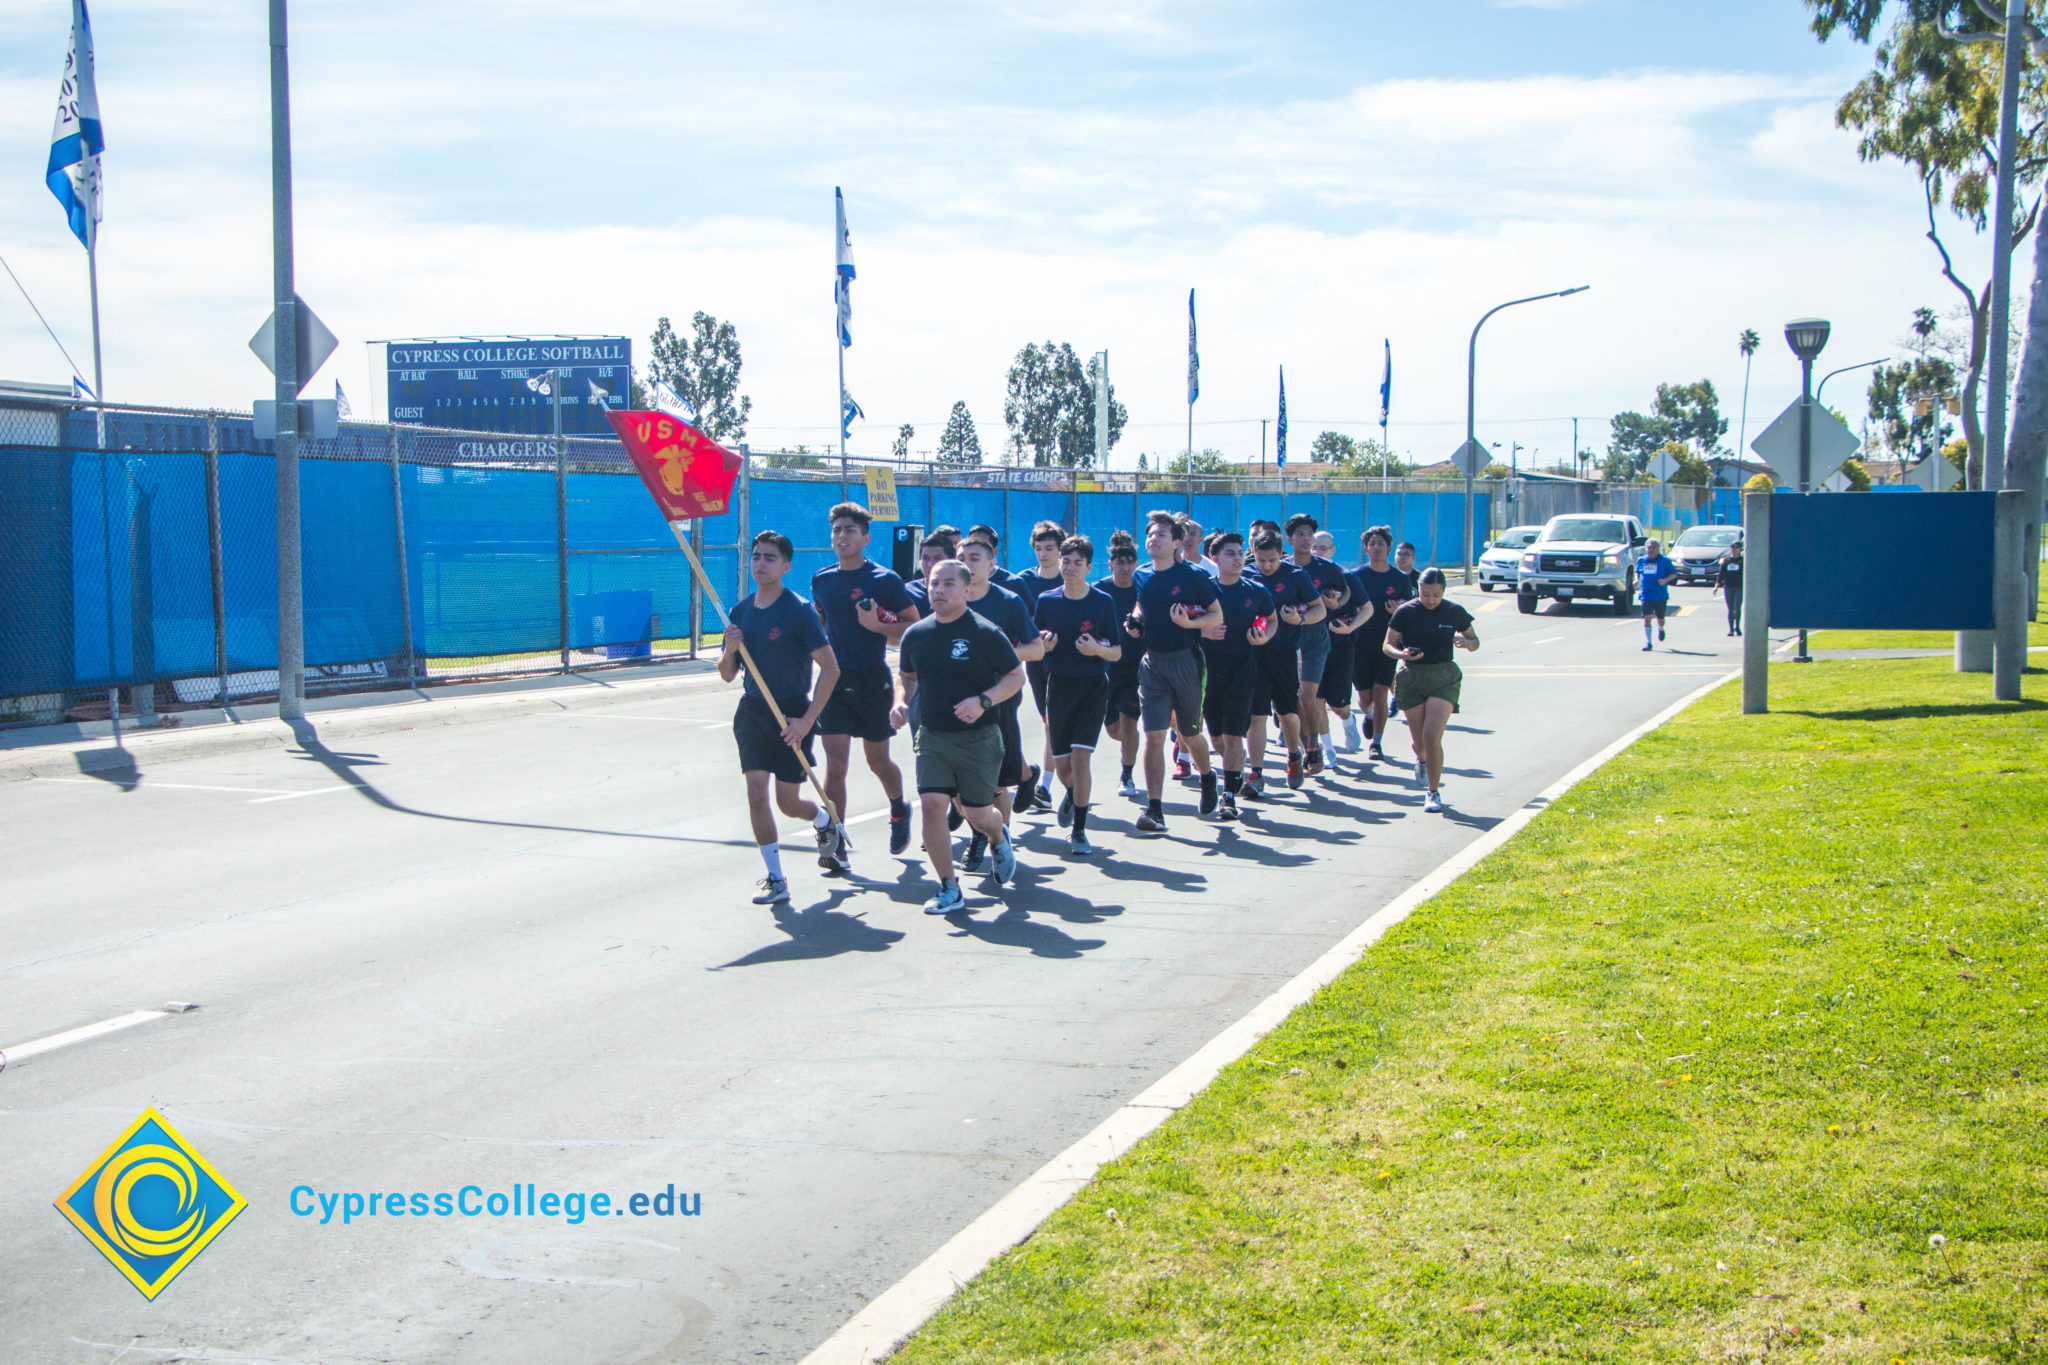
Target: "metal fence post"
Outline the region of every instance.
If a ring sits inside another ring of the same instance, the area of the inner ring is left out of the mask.
[[[416,659],[410,610],[409,569],[402,497],[402,475],[399,460],[399,438],[397,424],[389,424],[387,428],[389,459],[394,507],[395,544],[402,626],[402,645],[405,667],[405,679],[408,687],[416,686]]]
[[[702,620],[703,598],[701,584],[693,572],[691,579],[689,602],[689,632],[690,640],[688,657],[694,661],[698,657],[702,632]],[[692,518],[689,533],[691,545],[701,563],[704,550],[703,517]]]
[[[1001,511],[1000,520],[1001,524],[999,539],[1001,544],[1010,544],[1010,518],[1011,486],[1015,471],[1010,467],[1005,465],[1003,473]],[[1002,563],[999,552],[997,562],[999,567]]]
[[[207,445],[205,469],[212,611],[215,640],[214,660],[219,689],[218,704],[224,710],[228,707],[227,648],[225,636],[224,581],[223,549],[220,498],[218,413],[210,408],[207,412]]]
[[[559,653],[561,672],[570,672],[569,594],[567,569],[568,539],[566,503],[566,467],[565,444],[558,430],[555,437],[557,516]],[[559,407],[557,403],[557,424],[559,428]],[[555,383],[559,388],[560,378],[557,374]]]
[[[736,603],[747,597],[750,578],[751,541],[751,454],[749,446],[743,443],[738,448],[742,461],[739,473],[739,493],[735,558],[736,579],[732,601]]]

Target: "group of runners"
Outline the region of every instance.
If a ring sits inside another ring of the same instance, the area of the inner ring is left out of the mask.
[[[1077,858],[1093,854],[1088,822],[1097,806],[1092,758],[1105,741],[1119,750],[1118,795],[1143,802],[1133,828],[1143,836],[1167,831],[1166,774],[1198,782],[1197,817],[1234,822],[1276,782],[1297,790],[1348,752],[1382,763],[1391,717],[1401,714],[1425,811],[1442,811],[1443,734],[1460,701],[1459,651],[1480,648],[1471,614],[1446,597],[1443,573],[1414,567],[1415,548],[1381,525],[1363,533],[1357,567],[1340,567],[1333,538],[1308,514],[1211,533],[1183,513],[1153,511],[1136,533],[1117,530],[1104,548],[1047,520],[1031,530],[1032,566],[1014,574],[999,566],[999,536],[991,527],[934,527],[922,542],[920,575],[910,583],[867,558],[871,514],[850,501],[829,511],[834,564],[815,573],[808,602],[784,585],[794,548],[782,532],[761,531],[748,549],[753,592],[733,607],[718,670],[727,682],[747,673],[734,725],[755,837],[765,866],[755,903],[789,901],[774,812],[811,822],[823,870],[851,876],[851,849],[842,818],[854,740],[889,801],[890,854],[910,848],[913,810],[904,774],[890,753],[895,734],[910,730],[924,851],[939,886],[925,912],[944,916],[967,908],[959,874],[984,872],[1000,886],[1016,874],[1016,817],[1055,809]],[[823,805],[803,794],[814,734],[824,747]],[[1045,731],[1038,754],[1027,754],[1019,719],[1027,692]],[[966,846],[956,865],[953,840],[964,827]]]

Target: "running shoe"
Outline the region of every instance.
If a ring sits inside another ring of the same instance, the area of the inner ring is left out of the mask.
[[[779,877],[767,876],[756,882],[757,893],[752,899],[755,905],[786,904],[791,900],[786,879]]]
[[[1426,769],[1424,760],[1419,757],[1414,762],[1413,779],[1417,786],[1425,786],[1427,781]]]
[[[1647,639],[1641,652],[1653,652],[1653,646]]]
[[[1657,638],[1659,642],[1663,642],[1666,638],[1666,631],[1664,626],[1660,623],[1657,633]]]
[[[1166,823],[1163,816],[1155,816],[1148,811],[1141,814],[1134,823],[1134,828],[1141,833],[1164,833],[1166,829]]]
[[[973,835],[967,852],[961,863],[962,870],[969,872],[976,872],[982,869],[987,854],[988,842],[985,835],[977,831]]]
[[[949,832],[957,832],[961,827],[964,821],[963,813],[958,805],[950,805],[947,822]]]
[[[1288,759],[1286,784],[1290,790],[1298,790],[1303,786],[1305,769],[1303,758],[1300,753],[1292,753]]]
[[[1071,827],[1074,805],[1071,790],[1063,795],[1057,814],[1057,824],[1062,828]]]
[[[1235,797],[1231,794],[1226,793],[1221,796],[1217,814],[1217,820],[1226,822],[1239,820],[1240,816]]]
[[[911,834],[911,820],[910,811],[907,805],[900,816],[892,814],[890,820],[890,832],[889,851],[892,856],[898,856],[904,853],[909,846]]]
[[[1203,774],[1200,787],[1199,815],[1206,817],[1216,812],[1219,798],[1218,784],[1215,773]]]
[[[1337,764],[1337,751],[1330,737],[1326,735],[1321,738],[1321,751],[1324,768],[1334,769]]]
[[[1096,851],[1086,834],[1082,833],[1074,836],[1069,851],[1072,856],[1083,857],[1090,856]]]
[[[1258,800],[1264,798],[1263,781],[1262,774],[1255,771],[1246,776],[1240,793],[1246,800]]]
[[[1177,751],[1175,757],[1175,778],[1181,780],[1188,779],[1192,774],[1192,766],[1188,756]]]
[[[993,849],[991,863],[991,875],[998,884],[1005,884],[1012,880],[1017,870],[1017,861],[1014,840],[1007,839]]]
[[[1343,727],[1344,739],[1343,752],[1355,752],[1361,747],[1362,741],[1359,725],[1355,716],[1345,718]]]
[[[1379,743],[1375,741],[1370,746],[1367,753],[1368,761],[1377,762],[1387,762],[1385,752]]]
[[[966,903],[963,891],[957,882],[949,882],[942,885],[939,894],[924,904],[923,909],[927,915],[947,915],[966,910]]]
[[[1119,795],[1128,798],[1134,798],[1141,795],[1141,790],[1130,776],[1126,776],[1121,780],[1118,790]]]
[[[825,827],[814,829],[817,845],[817,861],[820,868],[828,872],[838,872],[844,860],[844,828],[835,822]]]
[[[1324,766],[1320,746],[1312,743],[1308,746],[1302,760],[1302,769],[1305,775],[1316,775],[1322,773]]]
[[[1049,785],[1041,769],[1039,783],[1035,790],[1035,804],[1040,809],[1051,809],[1054,804],[1052,799]]]
[[[1444,808],[1439,793],[1435,791],[1430,791],[1422,808],[1426,813],[1441,813]]]

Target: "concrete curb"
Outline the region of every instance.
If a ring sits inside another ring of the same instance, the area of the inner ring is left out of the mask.
[[[1351,965],[1388,930],[1502,846],[1556,800],[1640,739],[1719,687],[1741,678],[1738,669],[1691,693],[1595,754],[1382,908],[1236,1022],[1027,1179],[872,1302],[803,1360],[802,1365],[867,1365],[882,1360],[1002,1252],[1022,1242],[1090,1180],[1103,1164],[1121,1156],[1202,1091],[1217,1075]]]
[[[425,696],[416,701],[378,702],[311,713],[307,719],[323,742],[331,744],[397,732],[637,702],[724,685],[709,668],[683,677],[619,681],[459,696]],[[296,747],[300,743],[291,726],[273,717],[180,730],[128,731],[120,748],[105,739],[54,743],[0,752],[0,782],[130,770],[144,766],[235,753]]]

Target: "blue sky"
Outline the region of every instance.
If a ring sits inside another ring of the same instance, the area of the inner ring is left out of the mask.
[[[512,332],[623,332],[643,342],[657,317],[708,309],[739,326],[758,446],[831,440],[834,390],[829,294],[832,186],[845,185],[860,272],[847,383],[869,415],[854,446],[880,450],[906,420],[926,447],[957,398],[1000,440],[1003,373],[1018,345],[1048,338],[1104,349],[1134,424],[1115,462],[1179,448],[1186,289],[1202,300],[1204,384],[1195,440],[1251,458],[1284,362],[1296,442],[1325,424],[1372,431],[1382,337],[1396,349],[1394,444],[1419,459],[1439,458],[1462,437],[1465,337],[1477,315],[1501,299],[1587,282],[1590,294],[1502,314],[1481,341],[1481,436],[1557,453],[1602,440],[1608,414],[1648,404],[1657,381],[1713,378],[1733,419],[1743,378],[1733,339],[1745,325],[1765,333],[1748,423],[1752,435],[1791,395],[1798,376],[1776,335],[1782,319],[1811,311],[1834,317],[1839,364],[1888,353],[1916,305],[1951,307],[1904,172],[1860,165],[1830,111],[1869,53],[1812,41],[1798,0],[1443,0],[1432,4],[1213,3],[1113,0],[837,4],[595,0],[569,8],[526,0],[300,1],[292,21],[300,291],[344,340],[327,372],[372,406],[371,338]],[[259,0],[105,0],[94,9],[110,190],[101,265],[110,397],[245,407],[266,378],[243,344],[268,309],[267,50]],[[9,0],[0,13],[0,161],[15,189],[0,198],[0,247],[81,358],[88,343],[82,257],[40,180],[69,7],[60,0]],[[61,381],[65,366],[17,296],[0,296],[0,375]],[[1984,247],[1958,230],[1959,256],[1982,266]]]

